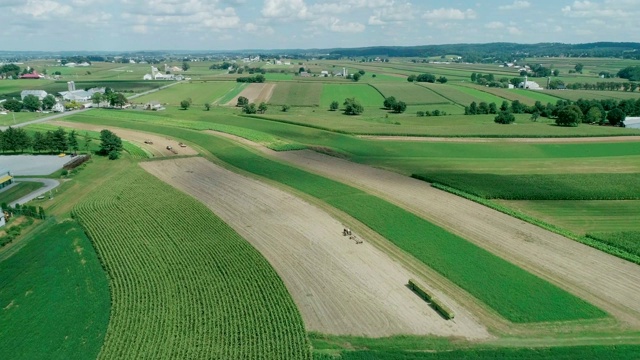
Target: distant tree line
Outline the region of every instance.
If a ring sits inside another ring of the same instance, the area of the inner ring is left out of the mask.
[[[259,74],[252,77],[239,77],[235,80],[240,83],[264,83],[266,79],[264,75],[260,74]]]
[[[10,127],[3,131],[0,130],[0,148],[2,152],[20,152],[31,151],[34,153],[63,153],[70,149],[77,152],[79,149],[77,134],[74,130],[68,133],[61,127],[54,131],[49,130],[44,133],[38,131],[34,132],[32,136],[22,128],[16,128]]]
[[[474,102],[465,107],[465,115],[498,114],[495,122],[508,123],[515,121],[513,114],[531,114],[531,120],[536,121],[539,117],[554,118],[559,126],[576,126],[580,123],[584,123],[619,126],[627,116],[640,116],[640,99],[635,100],[631,99],[621,100],[606,99],[602,100],[591,100],[579,99],[578,101],[558,100],[556,104],[548,103],[544,106],[539,100],[531,107],[516,100],[512,102],[504,101],[498,109],[496,103]]]
[[[437,79],[435,75],[428,73],[422,73],[424,74],[415,75],[413,74],[408,76],[407,81],[410,82],[420,82],[435,83],[436,81],[440,83],[445,83],[449,80],[445,77],[441,76]]]

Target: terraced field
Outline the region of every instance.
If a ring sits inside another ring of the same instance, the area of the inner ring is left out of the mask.
[[[171,358],[272,359],[310,359],[310,349],[300,315],[280,278],[259,253],[203,205],[156,179],[139,168],[133,168],[120,178],[99,188],[75,207],[73,213],[89,234],[110,277],[112,296],[112,315],[99,358],[138,358],[167,359]]]

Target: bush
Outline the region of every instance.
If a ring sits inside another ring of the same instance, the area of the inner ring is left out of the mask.
[[[511,112],[507,111],[502,111],[494,118],[494,122],[501,124],[510,124],[514,122],[515,122],[515,118],[513,114]]]
[[[290,106],[285,104],[285,105],[282,106],[282,111],[284,112],[288,112],[290,110]]]

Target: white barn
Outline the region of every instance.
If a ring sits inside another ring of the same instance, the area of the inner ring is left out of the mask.
[[[43,90],[23,90],[21,93],[21,100],[24,100],[25,97],[29,95],[33,95],[39,98],[39,100],[43,100],[47,95],[47,92]]]
[[[626,128],[639,129],[640,129],[640,117],[626,117],[626,118],[623,122],[623,123]]]

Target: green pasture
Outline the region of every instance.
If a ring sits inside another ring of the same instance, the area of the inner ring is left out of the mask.
[[[519,94],[530,98],[535,101],[539,101],[543,104],[551,103],[554,104],[558,101],[559,98],[548,94],[546,90],[542,90],[538,91],[537,90],[517,89],[509,89],[517,94]],[[540,85],[543,86],[545,85]]]
[[[0,114],[0,126],[11,126],[23,123],[28,121],[35,120],[40,118],[50,116],[55,114],[51,113],[33,112],[24,111],[15,113],[11,112],[7,112],[7,114]]]
[[[406,77],[402,76],[386,74],[387,73],[380,73],[372,72],[367,74],[363,81],[373,84],[381,83],[382,82],[386,82],[403,83],[407,82]],[[370,77],[367,75],[371,75]]]
[[[281,82],[277,84],[269,101],[270,104],[277,105],[304,106],[319,106],[323,90],[323,84],[319,83]]]
[[[547,222],[572,231],[577,234],[598,233],[612,233],[619,232],[640,231],[640,224],[638,220],[640,216],[640,200],[589,200],[585,201],[571,200],[501,200],[500,203],[516,210],[533,216]]]
[[[0,340],[0,357],[4,359],[81,359],[96,358],[101,349],[109,321],[110,307],[110,296],[107,278],[90,241],[77,223],[70,220],[58,224],[52,219],[39,226],[19,242],[25,245],[12,255],[0,252]]]
[[[264,75],[267,81],[278,81],[293,80],[294,78],[294,74],[292,73],[272,73],[268,72]]]
[[[409,105],[419,105],[442,104],[450,104],[450,101],[446,99],[434,92],[424,87],[418,86],[412,83],[404,82],[390,83],[386,83],[380,83],[372,85],[382,93],[385,98],[392,96],[396,98],[399,101],[403,101]]]
[[[632,99],[635,100],[640,99],[640,92],[609,91],[583,90],[545,90],[545,93],[561,98],[573,101],[576,101],[580,99],[591,100],[605,100],[609,99],[620,100]]]
[[[499,106],[506,99],[477,89],[461,86],[449,85],[455,87],[455,89],[468,96],[474,98],[476,103],[482,102],[491,103],[495,103]],[[456,102],[460,103],[459,101],[464,97],[460,96],[462,97],[457,98]],[[462,103],[462,105],[467,106],[472,102]]]
[[[151,126],[134,122],[105,119],[99,121],[112,125],[169,134],[198,144],[220,159],[246,171],[274,180],[320,199],[354,217],[471,293],[510,321],[517,322],[530,322],[598,318],[605,316],[601,311],[482,249],[392,204],[348,186],[301,170],[284,164],[265,159],[227,140],[188,130],[162,126]]]
[[[0,204],[5,203],[9,203],[19,199],[44,186],[44,184],[37,182],[18,182],[11,187],[7,189],[3,189],[0,193]]]
[[[215,81],[199,82],[183,82],[161,90],[135,99],[136,103],[144,104],[151,101],[157,101],[163,104],[167,104],[175,106],[179,106],[181,101],[187,99],[191,98],[193,107],[201,107],[206,103],[211,103],[216,101],[224,96],[237,86],[237,83],[225,81]]]
[[[366,84],[324,84],[320,103],[320,107],[323,108],[328,109],[332,101],[338,101],[341,106],[345,99],[355,97],[364,107],[382,107],[384,99],[382,95],[374,88]]]

